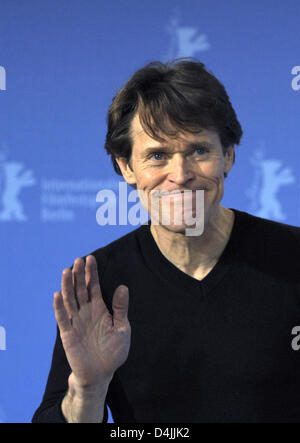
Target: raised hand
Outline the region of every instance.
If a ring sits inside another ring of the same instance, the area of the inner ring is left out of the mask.
[[[84,388],[95,388],[113,377],[114,372],[126,361],[129,352],[131,336],[131,329],[128,319],[129,292],[127,286],[121,285],[114,291],[112,304],[113,316],[108,310],[103,300],[99,283],[96,260],[93,255],[88,255],[85,264],[83,259],[76,259],[72,270],[64,269],[62,276],[61,292],[54,293],[54,307],[56,320],[59,328],[62,342],[72,373],[73,382],[78,386]]]

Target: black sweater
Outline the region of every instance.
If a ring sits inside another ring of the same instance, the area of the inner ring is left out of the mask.
[[[230,238],[218,262],[209,274],[200,281],[184,273],[166,259],[157,246],[151,234],[149,225],[144,225],[108,245],[93,252],[97,260],[99,276],[104,299],[111,314],[112,296],[117,285],[124,284],[129,287],[129,320],[133,331],[128,359],[115,373],[110,385],[106,399],[116,423],[133,422],[173,423],[216,422],[300,422],[300,352],[292,348],[292,329],[300,323],[300,228],[260,218],[234,209],[235,219]],[[50,372],[42,403],[33,416],[33,422],[65,422],[61,410],[61,401],[66,392],[70,370],[58,332]],[[104,422],[109,416],[105,408]]]

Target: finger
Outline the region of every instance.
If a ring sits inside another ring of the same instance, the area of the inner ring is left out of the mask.
[[[72,327],[68,314],[64,306],[63,300],[62,296],[60,292],[55,292],[54,295],[53,307],[54,307],[56,321],[61,332],[65,332],[71,329]]]
[[[69,318],[72,318],[78,311],[75,295],[72,276],[72,271],[67,268],[63,270],[62,277],[61,289],[63,300],[64,306],[69,316]]]
[[[86,258],[86,266],[85,270],[86,274],[86,284],[88,291],[89,300],[91,300],[91,301],[96,298],[101,298],[104,304],[104,302],[102,296],[101,289],[99,281],[97,266],[97,262],[94,256],[89,254]]]
[[[86,285],[85,274],[85,265],[83,259],[79,258],[77,258],[74,263],[73,269],[72,274],[73,272],[73,277],[74,287],[75,293],[79,307],[88,302],[88,294]]]
[[[112,302],[113,314],[113,321],[116,325],[124,323],[127,319],[128,314],[129,296],[129,292],[128,288],[124,285],[121,285],[116,289],[114,293]]]
[[[88,255],[86,258],[85,272],[86,284],[88,291],[89,296],[89,300],[102,311],[107,310],[107,307],[103,299],[102,294],[101,288],[99,280],[97,261],[93,255]]]

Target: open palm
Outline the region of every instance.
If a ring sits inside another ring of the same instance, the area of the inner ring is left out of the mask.
[[[86,259],[86,265],[82,259],[75,259],[73,270],[67,269],[63,270],[61,292],[54,293],[54,307],[56,320],[59,326],[62,343],[76,383],[83,387],[96,386],[104,380],[111,379],[114,373],[127,359],[130,347],[131,329],[128,319],[128,305],[129,299],[128,288],[122,284],[114,291],[112,304],[113,316],[108,310],[103,300],[98,276],[96,259],[90,254]]]

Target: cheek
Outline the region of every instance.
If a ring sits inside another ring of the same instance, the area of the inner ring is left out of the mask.
[[[200,177],[201,179],[201,177],[205,178],[215,186],[219,186],[222,181],[223,175],[224,175],[222,162],[213,162],[215,163],[208,164],[201,168]]]
[[[138,175],[137,180],[140,189],[151,190],[151,189],[159,184],[161,180],[160,181],[161,176],[162,175],[157,172],[152,170],[151,171],[147,170],[144,170]]]
[[[137,180],[137,187],[140,201],[143,207],[148,211],[150,206],[151,206],[151,191],[153,190],[159,185],[160,181],[157,174],[145,170],[140,172],[136,178]]]

